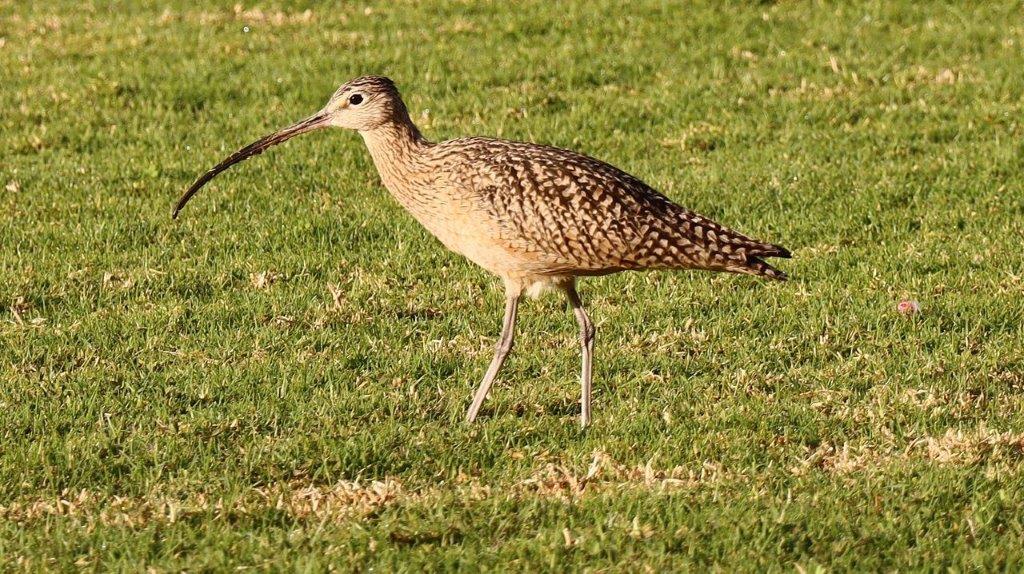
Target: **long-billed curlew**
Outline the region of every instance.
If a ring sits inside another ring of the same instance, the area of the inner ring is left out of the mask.
[[[397,201],[446,246],[503,279],[506,292],[504,320],[496,350],[466,415],[473,422],[498,372],[512,348],[519,300],[524,293],[536,294],[548,287],[563,291],[578,321],[582,360],[581,422],[586,427],[591,417],[592,358],[595,329],[574,286],[577,277],[603,275],[625,270],[668,269],[699,269],[734,272],[784,281],[786,275],[763,261],[767,257],[790,257],[784,247],[751,239],[676,204],[636,178],[608,164],[574,152],[541,145],[479,137],[461,138],[438,143],[428,142],[413,123],[394,83],[386,77],[360,77],[341,86],[319,113],[242,148],[201,176],[175,204],[174,217],[203,185],[230,166],[297,135],[330,126],[356,130],[362,135],[383,183]]]

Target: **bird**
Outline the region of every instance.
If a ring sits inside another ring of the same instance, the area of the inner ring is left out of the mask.
[[[545,145],[484,137],[466,137],[437,142],[427,140],[415,125],[394,81],[384,76],[362,76],[341,85],[316,114],[239,149],[199,177],[178,200],[171,215],[176,219],[184,206],[207,183],[229,167],[296,136],[331,126],[357,131],[363,139],[382,182],[396,201],[445,246],[501,279],[505,292],[504,317],[495,350],[466,414],[466,421],[472,424],[513,347],[520,298],[551,290],[563,293],[577,321],[582,361],[580,375],[580,424],[586,428],[591,421],[593,353],[596,330],[577,291],[577,279],[625,271],[693,269],[736,273],[783,281],[787,274],[767,263],[766,258],[790,258],[790,252],[782,246],[750,238],[679,205],[634,176],[607,163],[573,151]]]

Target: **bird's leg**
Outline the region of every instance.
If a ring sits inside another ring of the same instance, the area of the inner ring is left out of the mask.
[[[516,320],[518,303],[520,295],[509,293],[506,298],[506,306],[501,334],[491,362],[475,394],[471,405],[467,413],[467,422],[472,423],[476,418],[484,400],[492,385],[497,374],[514,344],[514,329]]]
[[[580,329],[579,333],[582,356],[581,383],[581,424],[584,428],[589,424],[591,417],[592,371],[593,346],[595,335],[595,328],[585,310],[574,285],[569,284],[564,290],[575,316]]]

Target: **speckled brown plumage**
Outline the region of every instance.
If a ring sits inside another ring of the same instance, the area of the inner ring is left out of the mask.
[[[528,254],[532,261],[520,271],[548,276],[598,275],[623,270],[687,268],[729,271],[782,278],[782,274],[757,258],[788,254],[778,246],[758,242],[679,206],[634,177],[610,165],[570,151],[540,145],[470,137],[438,144],[445,154],[458,153],[463,161],[454,171],[461,186],[474,190],[480,208],[494,223],[497,234],[512,251]]]
[[[594,329],[575,290],[575,278],[629,270],[662,269],[701,269],[749,274],[774,279],[785,279],[785,274],[763,261],[768,257],[789,257],[789,251],[777,245],[757,241],[680,206],[631,175],[608,164],[574,152],[542,145],[476,137],[430,143],[416,129],[394,84],[389,78],[363,77],[343,85],[319,114],[240,150],[199,179],[178,203],[175,214],[201,186],[227,167],[299,133],[328,125],[356,129],[363,136],[383,183],[397,201],[446,246],[502,278],[506,287],[506,314],[501,340],[467,417],[472,421],[511,347],[519,296],[551,286],[564,291],[580,324],[583,371],[582,421],[587,424],[590,414],[590,362]]]

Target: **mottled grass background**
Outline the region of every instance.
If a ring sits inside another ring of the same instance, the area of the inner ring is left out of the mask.
[[[814,570],[1021,569],[1024,479],[1024,127],[1024,7],[1019,3],[826,3],[498,2],[268,3],[198,7],[186,2],[1,2],[0,7],[0,565],[9,570],[359,570]],[[192,179],[234,148],[319,109],[339,83],[369,72],[394,77],[426,136],[494,135],[571,147],[619,165],[696,211],[794,250],[788,284],[695,273],[626,274],[584,282],[582,291],[598,327],[594,426],[578,430],[578,354],[573,317],[554,296],[524,306],[518,344],[476,427],[460,420],[497,336],[503,298],[497,281],[433,241],[383,190],[359,137],[339,130],[306,135],[226,173],[194,200],[178,223],[169,219],[170,206]],[[904,298],[920,302],[916,316],[895,311]]]

